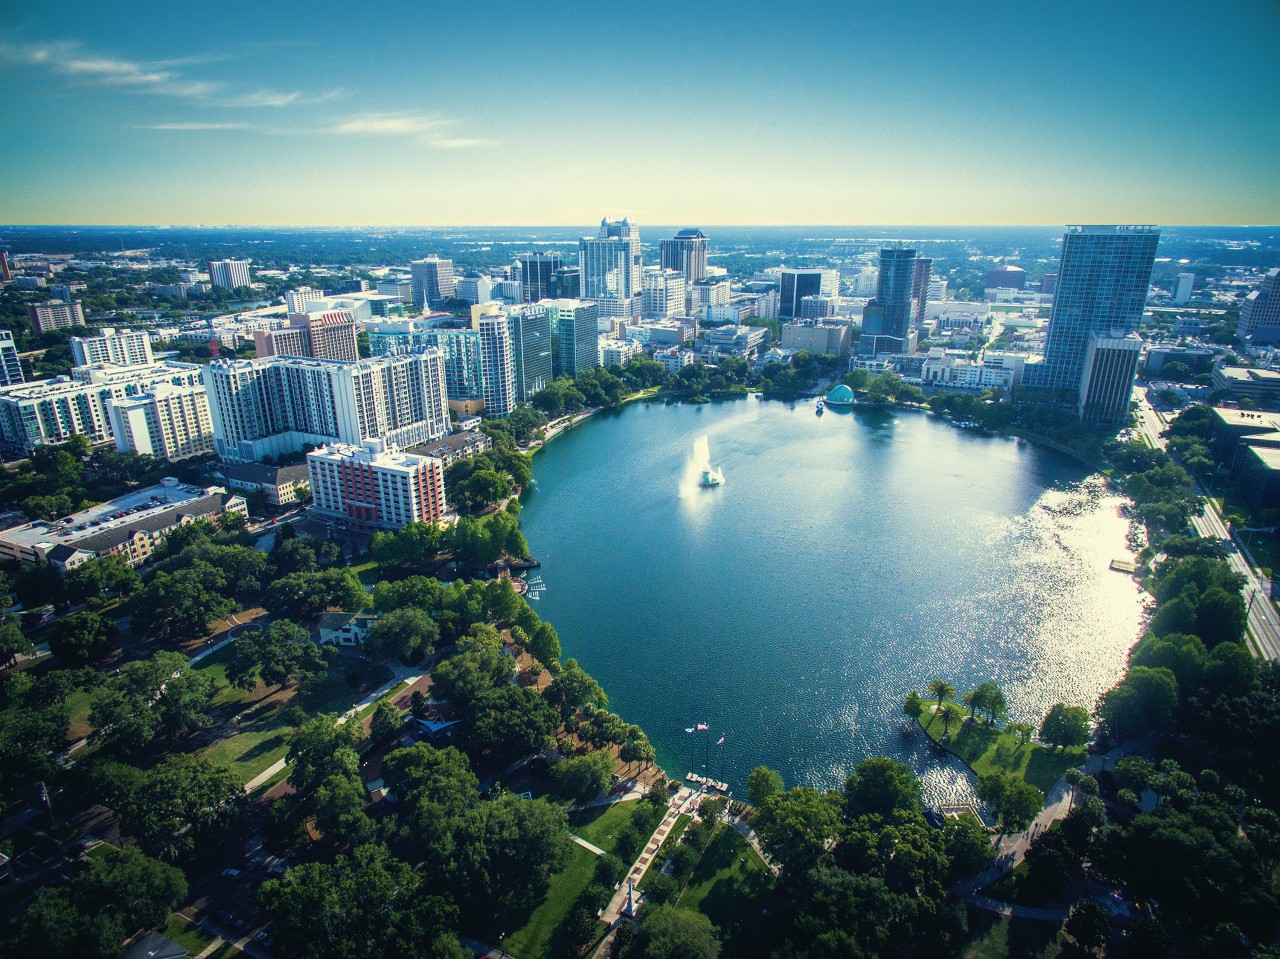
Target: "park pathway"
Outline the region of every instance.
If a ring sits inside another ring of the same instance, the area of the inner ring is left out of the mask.
[[[771,871],[775,877],[780,875],[782,869],[765,852],[760,846],[758,836],[746,821],[737,816],[726,816],[725,821],[740,833],[747,842],[757,853]]]
[[[635,862],[619,885],[617,892],[600,915],[601,920],[611,925],[618,919],[626,902],[629,882],[637,887],[682,813],[693,813],[701,796],[682,786],[670,802],[666,813]]]

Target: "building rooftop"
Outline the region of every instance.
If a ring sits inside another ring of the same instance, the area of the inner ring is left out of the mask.
[[[216,487],[205,489],[181,484],[175,479],[165,479],[161,484],[132,492],[66,517],[69,522],[53,521],[36,521],[5,530],[0,536],[6,541],[27,548],[42,546],[51,549],[60,544],[78,545],[81,541],[105,532],[126,527],[136,528],[151,517],[164,514],[173,508],[188,507],[195,501],[209,496]]]
[[[72,537],[66,544],[73,549],[98,553],[125,542],[139,533],[154,533],[178,525],[183,516],[204,516],[220,512],[231,496],[219,488],[213,487],[217,491],[180,505],[144,514],[133,519],[80,538]]]
[[[1224,366],[1219,368],[1217,373],[1227,380],[1244,384],[1252,382],[1280,386],[1280,371],[1266,369]]]
[[[438,456],[446,452],[455,452],[468,449],[478,444],[491,443],[491,439],[485,434],[478,430],[465,430],[450,434],[434,442],[410,448],[408,452],[418,455],[427,456]]]
[[[230,481],[276,486],[290,482],[306,482],[310,476],[305,463],[283,466],[275,466],[259,463],[225,463],[216,471]]]
[[[1267,429],[1273,429],[1280,430],[1280,413],[1273,413],[1243,410],[1227,407],[1213,407],[1214,412],[1224,425],[1236,427],[1255,427],[1260,430]]]
[[[1280,448],[1265,446],[1251,446],[1247,447],[1263,464],[1270,471],[1280,471]]]

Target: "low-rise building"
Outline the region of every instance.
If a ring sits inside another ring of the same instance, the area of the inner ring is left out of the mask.
[[[694,363],[694,352],[677,346],[666,349],[654,351],[653,358],[661,364],[669,375],[674,375],[684,368]]]
[[[1211,385],[1216,390],[1226,390],[1234,399],[1248,398],[1261,406],[1274,406],[1280,403],[1280,371],[1264,369],[1224,366],[1218,366],[1212,372]]]
[[[493,444],[490,436],[476,428],[460,430],[434,442],[414,447],[407,451],[416,455],[439,459],[446,468],[461,460],[471,458],[492,448]]]
[[[61,573],[95,558],[117,554],[131,567],[147,563],[156,548],[174,528],[202,520],[219,524],[228,512],[248,516],[245,500],[221,487],[201,488],[182,484],[170,477],[157,486],[135,491],[56,521],[38,521],[20,524],[0,532],[0,556],[31,564],[45,559]]]
[[[770,332],[765,328],[734,325],[706,329],[703,333],[703,341],[706,351],[724,355],[740,356],[749,360],[755,357],[768,338]]]
[[[599,360],[602,367],[608,367],[614,365],[625,366],[631,358],[643,352],[643,348],[641,344],[633,340],[617,339],[601,337],[599,341]]]
[[[344,647],[355,647],[362,643],[377,618],[377,614],[371,610],[361,610],[356,612],[327,612],[321,615],[318,622],[319,641],[321,645],[332,645]]]
[[[851,329],[850,324],[808,319],[782,324],[780,345],[784,350],[805,350],[818,355],[826,354],[844,356],[849,353],[851,341]]]
[[[51,300],[41,303],[28,305],[28,313],[36,333],[43,333],[58,329],[85,325],[84,317],[81,305],[78,301],[68,303],[58,300]]]
[[[216,471],[215,475],[222,476],[229,487],[247,493],[263,492],[268,504],[275,507],[286,506],[296,502],[298,494],[309,489],[310,474],[306,463],[283,466],[273,466],[260,463],[223,463]]]

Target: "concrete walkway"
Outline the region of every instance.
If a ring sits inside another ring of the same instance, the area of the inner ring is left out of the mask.
[[[602,856],[606,855],[605,851],[582,838],[574,834],[570,833],[570,837],[574,842],[594,855],[598,856]]]
[[[1018,906],[990,899],[984,896],[972,895],[968,901],[975,906],[1004,916],[1061,923],[1068,917],[1069,909],[1065,908],[1041,908]]]
[[[656,855],[682,813],[690,813],[696,809],[698,796],[686,787],[682,787],[672,799],[666,813],[637,859],[621,882],[614,896],[600,915],[601,920],[610,925],[618,919],[627,899],[628,881],[637,886],[655,859]]]
[[[775,876],[779,876],[782,868],[774,862],[764,851],[760,846],[757,834],[744,820],[736,816],[726,816],[724,821],[738,831],[761,858]]]

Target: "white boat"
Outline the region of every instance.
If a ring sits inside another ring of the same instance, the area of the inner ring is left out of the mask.
[[[699,485],[704,488],[718,487],[723,484],[724,480],[723,472],[719,468],[709,467],[702,472],[699,479]]]

